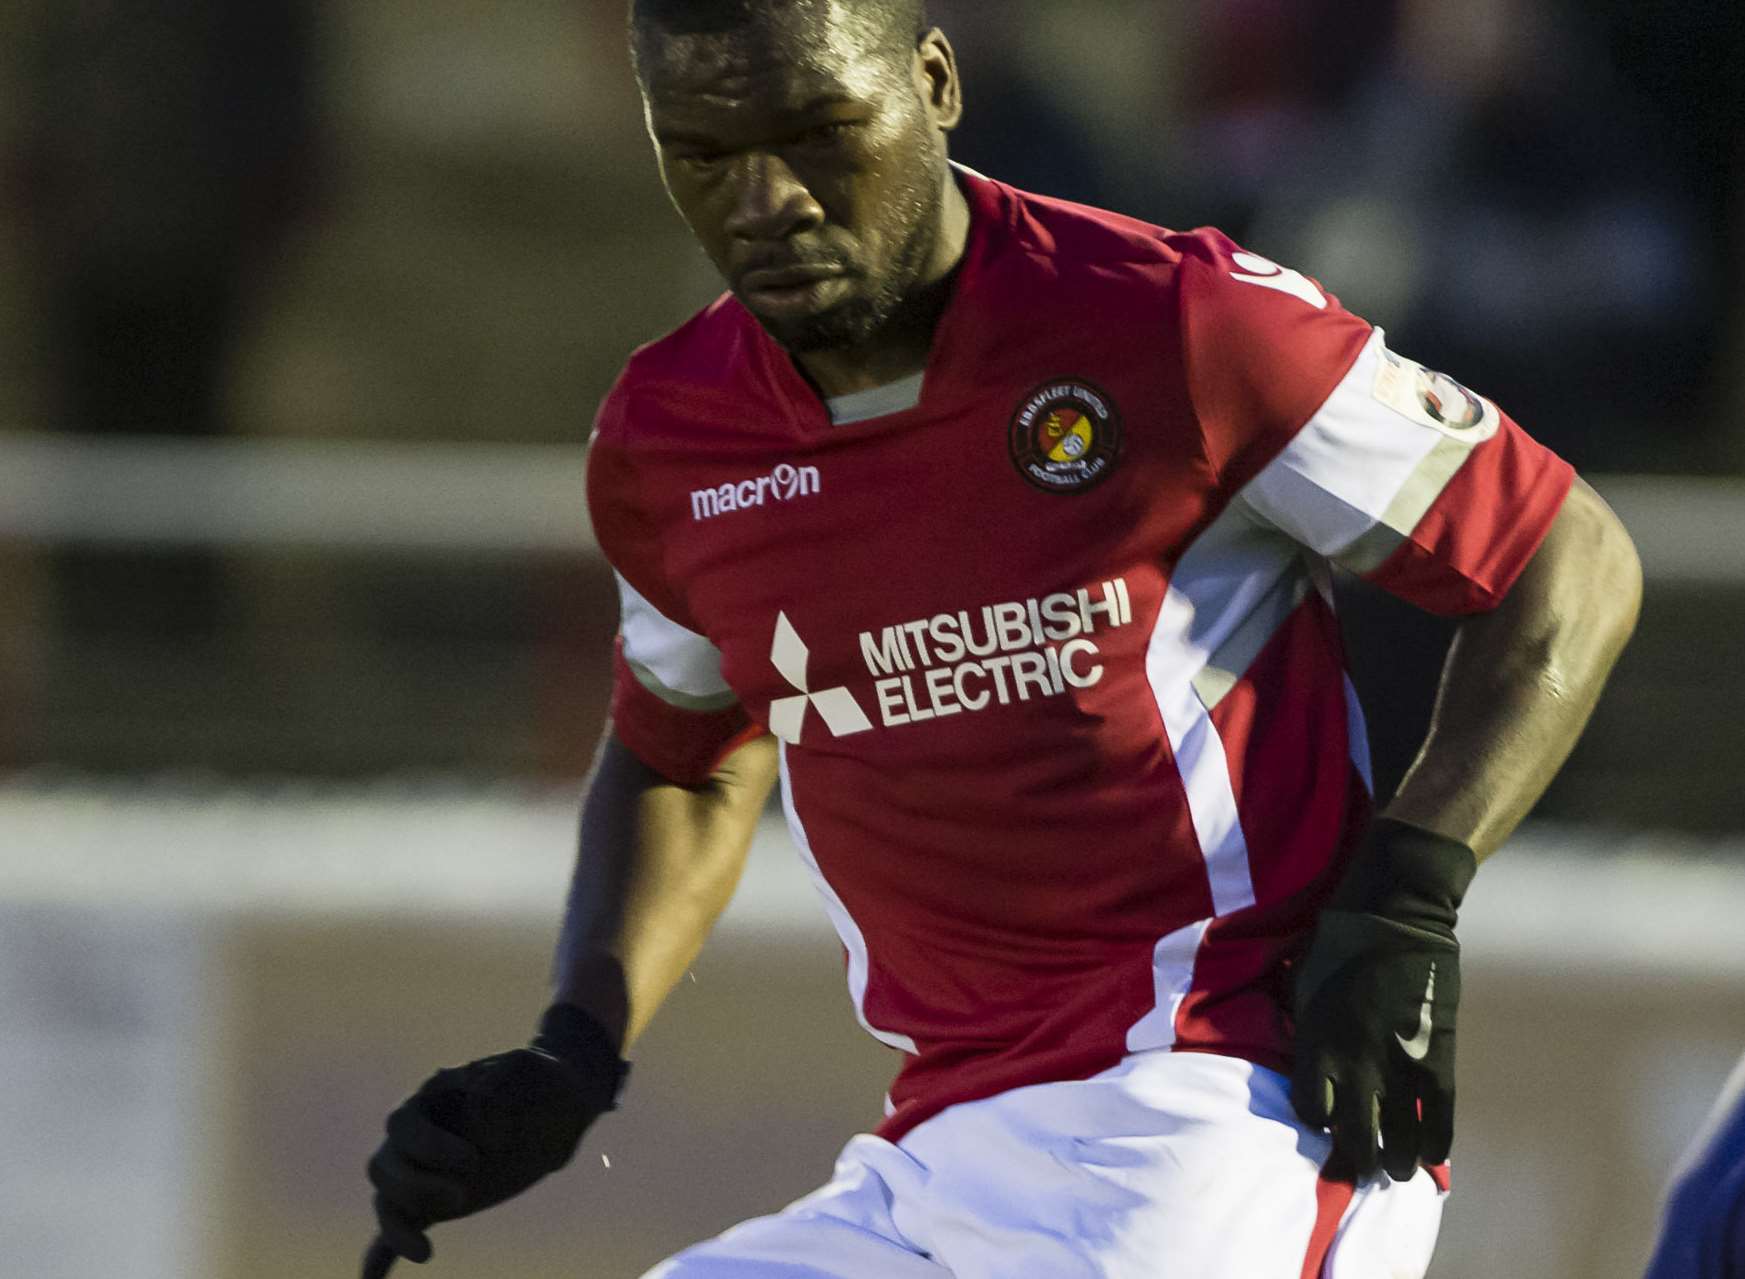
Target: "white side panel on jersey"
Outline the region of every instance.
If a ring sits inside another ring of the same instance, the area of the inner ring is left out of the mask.
[[[1177,1018],[1184,1000],[1191,989],[1196,958],[1210,919],[1203,919],[1165,935],[1157,943],[1153,951],[1154,1007],[1128,1030],[1126,1045],[1129,1052],[1170,1047],[1175,1043]]]
[[[1348,671],[1341,671],[1346,712],[1348,739],[1348,754],[1366,789],[1373,797],[1374,789],[1372,762],[1366,721],[1360,698]],[[1317,559],[1308,566],[1314,588],[1330,611],[1337,612],[1332,572],[1326,561]]]
[[[1244,509],[1232,505],[1201,534],[1176,565],[1148,646],[1147,674],[1184,788],[1207,874],[1215,918],[1254,905],[1255,895],[1227,755],[1207,704],[1228,687],[1313,588],[1309,567],[1295,543],[1256,522]],[[1170,1046],[1174,1042],[1176,1012],[1192,984],[1194,963],[1209,919],[1203,920],[1160,939],[1154,953],[1155,1007],[1128,1031],[1129,1051]]]
[[[1343,675],[1344,692],[1347,715],[1348,744],[1350,757],[1367,790],[1373,795],[1374,789],[1372,761],[1365,717],[1357,690],[1348,672]]]
[[[822,873],[810,844],[809,837],[797,812],[788,762],[788,743],[779,742],[779,773],[782,804],[791,838],[821,897],[828,916],[847,953],[849,989],[857,1021],[874,1037],[889,1046],[913,1054],[918,1051],[911,1037],[877,1029],[868,1022],[864,1007],[869,975],[869,954],[863,934],[839,896]]]
[[[714,710],[731,704],[736,700],[722,675],[722,654],[708,639],[669,620],[620,575],[615,573],[621,604],[620,632],[625,660],[643,686],[670,704],[693,710]]]
[[[1360,572],[1374,568],[1408,535],[1477,445],[1494,435],[1501,420],[1495,408],[1452,382],[1386,350],[1384,332],[1378,328],[1329,399],[1282,451],[1244,488],[1237,501],[1295,540]],[[1442,390],[1466,396],[1476,413],[1469,426],[1438,424],[1418,398]]]

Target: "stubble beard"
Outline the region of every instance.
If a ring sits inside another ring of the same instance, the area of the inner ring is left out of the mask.
[[[938,183],[920,183],[895,197],[909,211],[908,230],[889,268],[871,290],[814,315],[776,322],[758,317],[770,336],[793,355],[805,355],[826,352],[845,352],[874,347],[884,339],[909,328],[916,320],[915,311],[928,309],[921,303],[919,282],[936,245],[944,194]]]

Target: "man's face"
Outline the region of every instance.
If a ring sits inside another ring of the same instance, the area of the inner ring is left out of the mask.
[[[899,57],[877,45],[833,4],[791,8],[775,18],[727,33],[648,38],[642,65],[647,120],[670,197],[733,292],[776,340],[795,353],[850,349],[873,340],[897,313],[929,261],[940,221],[944,167],[944,135],[918,55]]]

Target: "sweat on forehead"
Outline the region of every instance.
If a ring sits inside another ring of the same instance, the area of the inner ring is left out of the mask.
[[[806,36],[837,37],[846,34],[857,38],[863,49],[900,53],[912,50],[926,23],[925,0],[630,0],[631,53],[640,73],[658,57],[663,37],[730,35],[739,32],[768,39],[803,41]]]

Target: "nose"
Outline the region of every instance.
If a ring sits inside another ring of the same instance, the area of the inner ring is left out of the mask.
[[[751,241],[780,241],[798,232],[815,228],[825,222],[824,210],[789,164],[777,153],[753,150],[740,157],[734,173],[733,208],[725,223],[725,230],[736,239]]]

